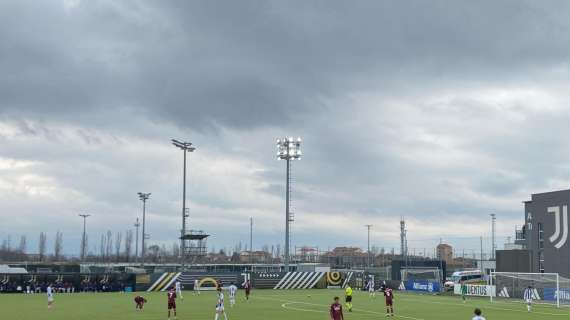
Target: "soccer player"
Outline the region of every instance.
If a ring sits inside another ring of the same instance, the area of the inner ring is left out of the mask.
[[[352,297],[353,291],[349,284],[345,290],[345,301],[347,308],[349,312],[352,312]]]
[[[482,315],[482,313],[480,309],[478,308],[477,307],[474,311],[474,318],[473,316],[472,320],[486,320]]]
[[[342,306],[339,302],[339,297],[334,297],[334,301],[332,305],[331,303],[330,310],[330,319],[333,320],[344,320],[343,312],[342,310]]]
[[[467,287],[467,285],[463,282],[461,282],[460,286],[462,299],[463,303],[466,303]]]
[[[136,302],[136,309],[138,310],[142,310],[144,306],[145,303],[147,303],[147,300],[143,297],[139,295],[137,295],[134,299],[135,304]]]
[[[530,286],[529,286],[525,289],[524,294],[524,299],[527,305],[527,311],[530,312],[532,311],[533,293],[533,288]]]
[[[180,281],[178,279],[175,283],[176,292],[177,296],[179,296],[183,301],[182,289],[182,285]]]
[[[176,306],[176,293],[174,288],[170,288],[170,289],[167,294],[168,300],[168,320],[170,320],[171,314],[171,310],[173,311],[173,315],[175,320],[177,319]]]
[[[394,316],[393,301],[393,290],[390,288],[386,288],[384,291],[385,300],[386,306],[386,316]]]
[[[371,276],[368,281],[366,286],[369,292],[369,296],[370,298],[374,298],[375,296],[375,285],[374,280]]]
[[[238,289],[236,285],[232,282],[228,289],[229,290],[230,302],[230,306],[233,307],[236,303],[236,297],[237,291]]]
[[[200,293],[199,280],[197,279],[194,280],[193,294],[196,295],[196,294],[200,295]]]
[[[251,291],[251,284],[250,280],[247,280],[244,284],[244,285],[246,300],[249,300],[249,298]]]
[[[52,309],[52,307],[54,300],[54,290],[51,284],[50,283],[46,289],[47,297],[47,301],[48,309]]]
[[[224,309],[224,295],[222,291],[222,289],[220,286],[217,288],[218,292],[218,298],[216,306],[216,309],[215,320],[219,320],[219,316],[223,314],[225,320],[228,320],[227,316]]]

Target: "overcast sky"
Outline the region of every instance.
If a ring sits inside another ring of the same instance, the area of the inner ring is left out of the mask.
[[[0,0],[0,239],[28,234],[30,251],[35,251],[39,231],[45,231],[52,240],[57,230],[63,232],[66,251],[77,255],[82,224],[78,213],[88,213],[89,249],[95,252],[101,232],[127,230],[142,213],[137,191],[152,192],[147,219],[151,242],[173,243],[181,226],[182,152],[169,145],[170,138],[191,141],[198,149],[189,156],[188,193],[191,229],[203,229],[212,235],[209,245],[221,248],[248,241],[249,217],[255,218],[254,246],[283,243],[285,163],[275,160],[275,139],[286,135],[303,137],[303,160],[294,163],[292,244],[327,248],[342,245],[366,246],[366,224],[373,224],[372,244],[398,248],[400,216],[407,219],[411,248],[432,247],[440,237],[459,248],[478,249],[478,236],[490,236],[489,213],[497,213],[500,246],[523,220],[523,202],[533,193],[570,188],[570,114],[568,89],[570,84],[570,2],[564,1],[160,1]]]

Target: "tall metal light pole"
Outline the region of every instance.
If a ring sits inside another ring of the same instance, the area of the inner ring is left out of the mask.
[[[134,225],[136,228],[136,234],[135,239],[136,237],[135,246],[135,261],[138,262],[139,257],[138,253],[139,243],[139,226],[140,228],[139,218],[137,218],[135,223]]]
[[[188,142],[182,142],[175,139],[171,139],[172,144],[179,149],[183,150],[183,184],[182,207],[182,224],[180,240],[181,240],[181,269],[184,270],[185,264],[186,252],[184,236],[186,235],[186,218],[190,215],[187,214],[186,201],[186,164],[187,152],[193,152],[196,148],[192,146],[192,143]]]
[[[483,260],[484,262],[483,255],[483,236],[480,236],[480,266],[480,270],[484,275],[485,273],[485,269],[483,265]]]
[[[368,258],[367,267],[370,268],[371,264],[371,260],[370,243],[370,233],[371,227],[374,225],[370,224],[368,224],[364,226],[367,227],[367,236],[368,234],[367,248]]]
[[[81,247],[81,260],[84,261],[85,261],[86,249],[86,240],[87,242],[86,235],[86,219],[91,215],[87,214],[79,214],[79,216],[83,218],[83,233]]]
[[[250,217],[250,259],[251,269],[253,273],[253,217]]]
[[[145,239],[147,239],[146,228],[145,229],[146,223],[146,202],[149,198],[151,194],[152,193],[146,193],[138,192],[139,198],[143,203],[143,211],[142,232],[142,244],[141,249],[142,263],[141,263],[144,267],[145,261],[146,248],[145,245]]]
[[[497,246],[496,245],[496,215],[494,214],[490,214],[491,218],[491,225],[492,243],[491,256],[490,260],[495,260],[495,255]]]
[[[286,160],[286,205],[285,235],[285,253],[284,251],[285,272],[289,271],[290,253],[289,255],[290,237],[290,223],[292,222],[290,210],[290,160],[297,160],[301,159],[301,138],[294,139],[291,137],[285,137],[287,138],[277,140],[277,156],[278,160]]]

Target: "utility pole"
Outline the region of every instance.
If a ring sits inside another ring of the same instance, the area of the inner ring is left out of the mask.
[[[250,217],[250,259],[251,269],[253,273],[253,217]]]
[[[142,232],[142,246],[141,250],[142,266],[144,266],[145,262],[145,256],[146,252],[145,239],[147,239],[146,228],[146,202],[149,198],[151,194],[152,193],[146,193],[138,192],[139,198],[143,203],[143,211]]]
[[[138,257],[139,239],[139,226],[140,228],[139,218],[136,218],[136,221],[134,225],[136,228],[136,234],[135,239],[136,237],[135,246],[135,261],[138,262],[139,256]]]
[[[367,250],[368,256],[367,267],[370,268],[371,266],[371,260],[370,243],[370,230],[373,225],[372,224],[368,224],[364,226],[367,228]]]
[[[481,264],[480,269],[481,267],[481,271],[483,274],[485,273],[483,263],[483,238],[481,235],[480,240],[480,258]]]
[[[490,260],[495,260],[495,255],[497,247],[496,246],[496,215],[494,214],[490,214],[491,218],[491,225],[492,243],[492,247]]]
[[[86,219],[91,215],[87,214],[79,214],[79,216],[83,218],[83,233],[81,247],[81,260],[84,261],[85,261],[86,249],[87,244],[86,231]]]
[[[186,231],[186,227],[187,217],[190,215],[187,213],[186,202],[186,178],[187,152],[193,152],[196,148],[192,146],[192,143],[188,142],[182,142],[175,139],[171,139],[172,144],[183,151],[183,185],[182,208],[182,219],[181,238],[180,236],[181,244],[181,268],[183,272],[185,267],[186,253],[186,245],[185,241]]]
[[[401,253],[402,259],[404,262],[405,266],[407,266],[407,243],[406,234],[405,221],[403,217],[402,216],[400,223],[400,228],[401,234],[400,233],[401,242]]]

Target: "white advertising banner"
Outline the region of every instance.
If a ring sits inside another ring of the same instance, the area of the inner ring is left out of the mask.
[[[495,286],[483,285],[477,285],[467,284],[466,287],[467,287],[467,291],[466,295],[471,296],[488,296],[492,295],[493,297],[496,296],[496,291]],[[461,295],[461,285],[459,284],[455,284],[454,287],[454,294],[459,295]]]

